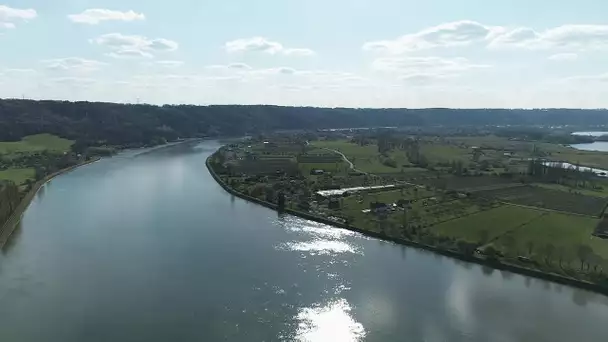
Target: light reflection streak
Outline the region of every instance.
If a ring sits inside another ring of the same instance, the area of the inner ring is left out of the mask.
[[[318,342],[322,341],[343,342],[354,342],[363,340],[366,334],[365,330],[362,324],[355,321],[350,314],[351,308],[346,299],[339,299],[324,306],[303,308],[299,312],[297,316],[299,323],[296,333],[296,341],[307,342]]]

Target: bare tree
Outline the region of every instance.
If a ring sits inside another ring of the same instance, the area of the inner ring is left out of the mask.
[[[585,263],[588,263],[590,255],[594,254],[593,253],[593,250],[587,245],[580,245],[577,250],[577,255],[581,262],[581,271],[583,270]]]
[[[534,248],[534,244],[533,241],[527,241],[526,243],[526,247],[528,251],[528,255],[531,256]]]
[[[555,246],[549,243],[549,244],[546,245],[544,249],[545,257],[545,263],[549,265],[553,264],[552,263],[552,258],[555,252]]]

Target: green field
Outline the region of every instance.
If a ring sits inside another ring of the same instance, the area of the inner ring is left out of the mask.
[[[494,242],[495,246],[508,256],[525,255],[541,263],[546,257],[554,259],[561,255],[564,261],[578,263],[577,248],[581,245],[589,245],[593,251],[604,259],[608,261],[608,241],[592,236],[593,231],[598,223],[598,219],[555,213],[549,213],[511,233],[506,235]],[[547,245],[555,246],[555,253],[548,257],[546,251]],[[529,253],[531,244],[532,253]]]
[[[459,160],[466,164],[466,163],[470,161],[472,157],[472,150],[451,145],[431,144],[425,143],[427,144],[421,144],[420,150],[428,159],[431,164],[444,163],[449,163],[453,161]]]
[[[578,164],[586,166],[608,169],[608,160],[606,152],[585,151],[574,149],[576,148],[561,146],[562,145],[544,143],[539,146],[550,153],[549,159],[560,161],[566,161],[574,164]]]
[[[24,137],[21,141],[15,142],[0,142],[0,155],[5,154],[39,152],[46,150],[52,152],[61,153],[69,151],[74,141],[65,139],[49,134],[40,134]]]
[[[311,175],[311,170],[322,170],[326,172],[330,172],[333,175],[341,175],[346,174],[349,170],[349,165],[343,161],[339,163],[298,163],[298,166],[302,173],[307,176],[307,177]]]
[[[0,171],[0,180],[8,180],[13,182],[18,185],[22,185],[24,183],[29,179],[33,180],[35,176],[35,170],[32,168],[17,169],[15,168],[10,168],[6,170]]]
[[[548,183],[534,183],[531,185],[538,187],[560,191],[565,192],[575,192],[579,193],[583,195],[599,197],[608,197],[608,187],[600,189],[592,189],[574,188],[567,186],[558,184]]]
[[[584,195],[540,187],[528,186],[522,187],[511,187],[480,191],[475,194],[484,198],[495,198],[499,200],[519,205],[546,209],[591,216],[600,216],[606,205],[606,199],[601,197]]]
[[[407,159],[404,151],[392,151],[388,153],[389,157],[395,160],[397,167],[394,168],[383,164],[383,157],[379,155],[377,145],[370,145],[362,146],[343,140],[336,141],[314,141],[312,146],[316,147],[336,150],[341,152],[354,164],[355,168],[363,172],[376,173],[395,173],[403,171],[419,171],[419,168],[410,168],[411,164]]]
[[[559,161],[566,161],[573,164],[580,163],[581,165],[594,167],[608,169],[608,160],[606,153],[591,151],[586,151],[578,150],[574,148],[557,144],[538,142],[522,141],[510,140],[506,138],[494,136],[476,136],[474,137],[451,137],[445,140],[455,143],[462,144],[468,146],[477,146],[485,149],[506,150],[512,151],[515,153],[514,157],[521,158],[529,157],[535,147],[542,152],[547,154],[548,159]]]
[[[481,212],[461,218],[442,223],[428,228],[435,234],[463,240],[472,243],[484,243],[500,236],[543,214],[541,211],[505,205],[500,207]]]

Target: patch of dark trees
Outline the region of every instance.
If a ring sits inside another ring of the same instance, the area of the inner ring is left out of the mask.
[[[0,180],[0,233],[5,222],[12,214],[19,204],[21,199],[21,195],[18,188],[14,183],[8,182],[4,182]]]

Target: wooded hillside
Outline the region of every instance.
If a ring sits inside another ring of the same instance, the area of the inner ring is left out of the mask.
[[[160,139],[172,140],[179,137],[234,135],[270,130],[308,129],[352,127],[458,125],[562,125],[566,124],[581,125],[605,124],[608,120],[608,110],[553,109],[549,110],[463,109],[362,109],[261,106],[192,106],[188,105],[170,106],[135,105],[85,102],[39,101],[8,99],[0,101],[0,141],[16,141],[28,135],[43,133],[50,133],[75,141],[79,144],[94,145],[102,142],[112,145],[153,144]]]

